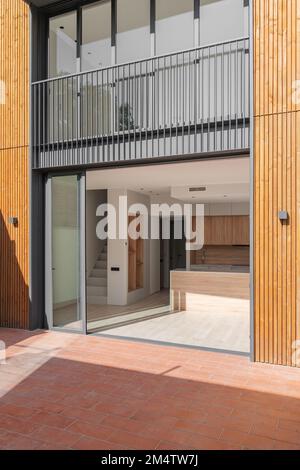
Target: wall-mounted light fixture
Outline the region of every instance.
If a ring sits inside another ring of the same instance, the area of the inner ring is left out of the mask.
[[[289,219],[289,213],[286,211],[279,211],[278,216],[280,221],[283,222],[287,222]]]
[[[16,227],[17,225],[18,227],[18,218],[13,216],[10,216],[8,219],[9,224],[10,224]]]

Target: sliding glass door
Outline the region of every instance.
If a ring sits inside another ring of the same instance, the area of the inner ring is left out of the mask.
[[[78,174],[66,175],[52,176],[48,178],[46,189],[46,306],[48,325],[51,328],[58,328],[86,333],[85,276],[85,176]]]

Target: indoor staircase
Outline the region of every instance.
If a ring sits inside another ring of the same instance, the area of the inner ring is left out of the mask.
[[[93,269],[87,281],[87,299],[89,304],[95,304],[100,305],[107,304],[107,245],[106,243],[98,259],[95,264]]]

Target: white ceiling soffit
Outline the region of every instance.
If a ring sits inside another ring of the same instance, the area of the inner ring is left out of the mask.
[[[238,201],[236,202],[247,201],[249,198],[249,184],[241,183],[233,183],[229,184],[223,183],[225,184],[210,184],[206,185],[205,190],[197,191],[192,190],[197,188],[188,186],[182,187],[171,187],[171,197],[186,202],[207,202],[211,201],[218,202]]]
[[[174,198],[189,201],[213,201],[224,202],[249,200],[250,174],[249,158],[244,157],[228,159],[200,161],[155,165],[87,171],[87,189],[128,189],[150,195],[154,193],[167,193]],[[202,186],[206,187],[206,191],[190,191],[190,188],[198,188]]]

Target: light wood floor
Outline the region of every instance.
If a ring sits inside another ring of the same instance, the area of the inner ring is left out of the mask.
[[[169,303],[169,290],[164,290],[147,298],[128,306],[89,305],[88,330],[109,336],[184,345],[236,352],[248,353],[250,348],[250,303],[248,299],[228,297],[221,295],[190,294],[187,305],[191,309],[179,312],[172,312]],[[76,320],[74,305],[55,311],[56,322],[62,324],[67,328],[80,329],[81,323]]]
[[[128,321],[137,320],[141,318],[162,314],[170,309],[170,297],[168,288],[163,290],[133,304],[125,306],[103,305],[97,305],[87,304],[87,314],[88,330],[93,330],[97,328],[107,327],[110,323],[115,324],[123,323],[127,321],[124,317],[129,316]],[[78,330],[82,328],[82,322],[77,317],[77,307],[76,303],[53,310],[54,314],[55,326],[65,328]],[[131,318],[130,315],[136,315],[138,316]]]
[[[170,294],[168,289],[163,289],[161,291],[132,304],[125,306],[103,305],[88,305],[88,311],[87,315],[88,323],[88,330],[94,330],[98,328],[107,328],[111,324],[115,325],[139,320],[168,312],[170,311]]]
[[[249,353],[250,349],[250,304],[249,300],[210,296],[206,300],[202,294],[201,299],[202,305],[197,310],[193,310],[176,312],[170,312],[165,315],[159,317],[146,319],[142,321],[131,324],[106,329],[103,334],[116,337],[138,339],[142,340],[197,347],[241,353]],[[196,304],[200,304],[199,299]]]

